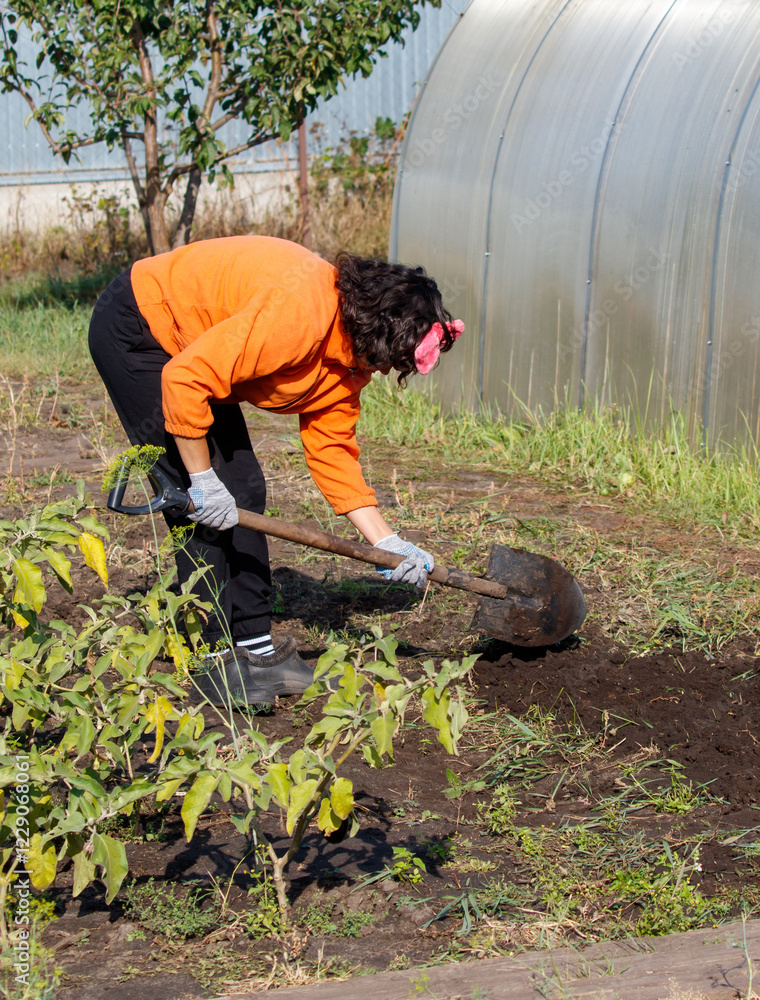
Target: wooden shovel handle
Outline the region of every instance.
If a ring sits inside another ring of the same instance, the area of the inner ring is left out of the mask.
[[[318,529],[285,521],[238,508],[239,525],[276,537],[334,553],[385,568],[394,568],[404,561],[404,556],[382,550],[368,544],[338,537]],[[507,597],[507,588],[501,584],[453,569],[437,565],[428,575],[430,579],[448,586],[495,598]]]

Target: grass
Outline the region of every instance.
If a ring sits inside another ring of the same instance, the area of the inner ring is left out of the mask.
[[[130,883],[123,892],[125,910],[129,917],[154,933],[160,934],[170,940],[183,940],[204,935],[217,928],[222,921],[221,906],[209,891],[190,885],[184,893],[175,891],[175,887],[160,883],[151,878],[143,884]]]
[[[524,413],[522,419],[507,419],[494,410],[481,413],[457,412],[449,415],[423,391],[398,392],[390,379],[376,379],[364,393],[360,429],[367,437],[391,444],[452,455],[467,466],[487,465],[506,471],[517,471],[563,483],[566,488],[582,488],[601,497],[614,495],[645,503],[665,506],[671,515],[706,524],[719,525],[728,533],[755,534],[760,530],[760,497],[757,455],[742,449],[723,449],[706,457],[690,442],[682,416],[674,412],[668,425],[643,432],[641,416],[630,411],[592,406],[582,409],[566,406],[549,415]]]
[[[86,381],[94,383],[95,375],[87,347],[87,331],[91,310],[90,305],[38,302],[19,309],[7,295],[0,299],[0,368],[6,378],[19,379],[25,377],[37,384],[56,377],[68,381]]]

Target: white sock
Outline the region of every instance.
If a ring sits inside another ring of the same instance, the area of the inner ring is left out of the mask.
[[[269,655],[275,652],[270,633],[262,633],[236,642],[237,646],[244,647],[256,655]]]

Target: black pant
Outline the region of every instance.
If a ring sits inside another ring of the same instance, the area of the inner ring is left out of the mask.
[[[97,302],[89,329],[89,350],[132,445],[154,444],[166,449],[156,465],[176,484],[188,488],[189,479],[172,435],[165,430],[162,408],[161,372],[170,356],[155,340],[135,301],[128,271],[113,281]],[[223,532],[196,523],[184,546],[176,552],[179,581],[184,582],[198,565],[210,565],[211,571],[193,588],[203,600],[211,600],[216,609],[204,629],[204,639],[212,646],[230,634],[236,641],[269,630],[271,582],[266,535],[236,526]],[[239,405],[211,404],[214,421],[207,433],[212,468],[234,497],[239,507],[263,513],[266,501],[266,483],[255,455]],[[169,527],[193,524],[185,518],[163,513]]]

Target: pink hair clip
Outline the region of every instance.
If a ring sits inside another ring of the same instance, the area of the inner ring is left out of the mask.
[[[419,374],[426,375],[432,370],[439,358],[441,342],[444,336],[444,331],[441,323],[435,321],[415,350],[414,357],[417,370]],[[449,329],[452,333],[455,341],[459,338],[464,331],[464,321],[456,319],[449,324]]]

